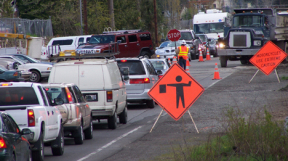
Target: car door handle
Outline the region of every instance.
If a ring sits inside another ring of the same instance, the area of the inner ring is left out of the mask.
[[[47,111],[48,117],[50,115],[49,111]]]
[[[124,46],[127,47],[127,45]]]
[[[139,46],[139,43],[136,44]]]

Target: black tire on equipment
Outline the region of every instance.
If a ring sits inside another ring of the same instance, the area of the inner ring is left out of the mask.
[[[64,133],[62,125],[61,124],[60,131],[57,138],[55,138],[57,139],[53,141],[51,145],[52,154],[55,156],[59,156],[63,155],[64,151]],[[57,145],[57,147],[53,147],[53,145]]]
[[[84,130],[85,139],[92,139],[93,137],[93,124],[92,119],[91,117],[90,123],[88,128]]]
[[[74,137],[74,141],[76,145],[80,145],[83,144],[84,138],[83,125],[81,124],[80,128],[79,128],[77,137]]]
[[[108,118],[108,128],[111,129],[116,129],[117,127],[117,117],[116,110],[113,115]]]
[[[39,82],[41,78],[40,73],[38,71],[32,70],[31,73],[31,75],[29,79],[31,82]]]
[[[244,59],[242,59],[240,60],[241,64],[244,64],[242,65],[247,64],[248,64],[248,60]]]
[[[41,130],[41,132],[38,140],[34,145],[39,149],[37,150],[33,150],[32,153],[32,161],[44,161],[44,147],[43,134]]]
[[[119,118],[119,122],[123,124],[126,124],[128,119],[127,118],[127,104],[124,108],[124,110],[120,113]]]
[[[227,67],[227,58],[224,56],[220,56],[220,61],[221,67]]]
[[[153,108],[155,107],[155,103],[154,100],[147,100],[146,103],[147,107],[152,109]]]

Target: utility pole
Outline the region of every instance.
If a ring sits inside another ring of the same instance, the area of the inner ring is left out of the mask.
[[[83,30],[82,17],[82,2],[83,1],[79,0],[80,8],[80,29],[81,27],[80,31],[80,35],[83,35]]]
[[[87,4],[86,0],[83,0],[83,4],[84,16],[84,23],[85,27],[84,25],[85,34],[88,35],[88,29],[87,16]]]
[[[157,22],[157,15],[156,4],[156,0],[154,0],[154,17],[155,31],[155,45],[158,46],[158,37]]]
[[[108,0],[109,3],[108,4],[109,11],[110,17],[110,27],[113,29],[111,30],[115,30],[115,26],[114,13],[114,9],[113,0]]]

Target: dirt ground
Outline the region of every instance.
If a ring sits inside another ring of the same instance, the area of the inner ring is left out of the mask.
[[[198,145],[205,142],[210,138],[218,134],[223,133],[223,126],[222,118],[224,117],[223,112],[228,108],[233,108],[238,109],[243,112],[243,117],[249,117],[250,113],[255,113],[258,109],[262,109],[266,108],[273,116],[274,119],[279,120],[284,120],[288,114],[288,81],[282,77],[288,77],[288,71],[287,64],[282,64],[277,67],[277,71],[281,82],[278,82],[275,72],[272,72],[268,77],[260,71],[256,76],[251,83],[248,83],[257,70],[255,67],[251,66],[240,68],[234,73],[228,77],[220,81],[213,86],[205,90],[198,100],[189,109],[199,130],[198,134],[188,114],[184,114],[182,118],[178,121],[173,120],[168,114],[160,119],[152,133],[149,133],[140,139],[130,144],[117,153],[104,160],[107,161],[135,161],[176,160],[177,156],[176,153],[183,150],[182,156],[188,158],[188,156],[184,149],[193,145]]]

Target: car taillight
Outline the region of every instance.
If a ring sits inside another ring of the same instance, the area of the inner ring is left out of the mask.
[[[0,148],[7,148],[7,146],[3,138],[1,136],[0,138]]]
[[[113,100],[113,94],[112,96],[113,92],[111,91],[107,91],[106,94],[107,98],[107,102],[112,102]]]
[[[150,79],[148,78],[141,78],[139,79],[130,79],[130,84],[137,84],[150,83]]]
[[[121,60],[121,62],[127,62],[127,60]]]
[[[18,72],[16,72],[12,75],[16,77],[18,76]]]
[[[14,84],[10,83],[0,83],[0,86],[12,86]]]
[[[163,75],[158,75],[158,77],[159,79],[163,77]]]
[[[28,111],[28,125],[29,127],[34,126],[35,126],[35,120],[34,111],[32,109],[28,109],[27,113]]]
[[[69,88],[65,88],[68,100],[69,103],[73,103],[72,95],[71,94],[69,90],[67,89]]]

